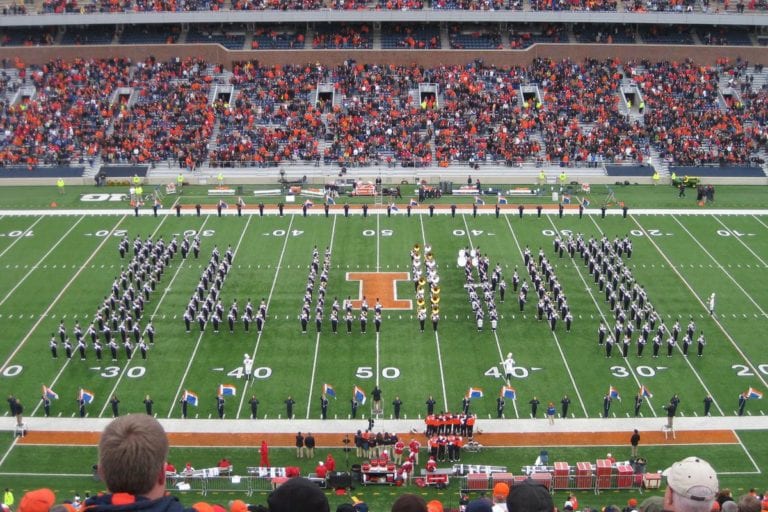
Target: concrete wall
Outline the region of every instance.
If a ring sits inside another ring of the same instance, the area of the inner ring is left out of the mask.
[[[257,60],[264,65],[280,65],[288,63],[320,63],[326,66],[337,65],[350,58],[360,63],[383,64],[416,64],[424,66],[462,65],[480,58],[486,63],[500,66],[527,65],[536,57],[559,59],[569,58],[578,62],[588,57],[602,60],[618,58],[621,62],[632,60],[658,60],[681,61],[690,57],[700,64],[714,65],[718,59],[726,57],[733,61],[739,58],[755,63],[768,64],[768,50],[764,47],[721,46],[621,45],[587,44],[537,44],[525,50],[493,50],[489,51],[463,50],[400,51],[396,50],[309,50],[281,51],[269,50],[247,51],[229,51],[219,45],[125,45],[30,47],[0,47],[0,59],[11,59],[18,57],[28,64],[44,64],[54,59],[95,58],[107,58],[122,57],[138,61],[153,56],[160,60],[167,60],[177,57],[200,57],[211,63],[222,64],[230,70],[233,62],[247,60]]]

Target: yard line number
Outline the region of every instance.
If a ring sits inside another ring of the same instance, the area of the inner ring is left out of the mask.
[[[28,231],[20,230],[15,230],[8,232],[4,233],[0,233],[0,237],[16,238],[21,237],[30,237],[34,236],[32,229]]]
[[[374,371],[372,367],[362,366],[364,367],[358,367],[355,374],[356,377],[362,379],[371,379],[374,375]],[[395,367],[384,367],[381,371],[382,377],[388,379],[397,379],[400,375],[400,370]]]
[[[523,379],[529,377],[529,372],[527,368],[518,366],[515,366],[512,370],[512,376],[519,379]],[[498,367],[494,366],[485,371],[484,375],[495,378],[502,378],[504,377]]]
[[[389,229],[380,229],[379,233],[381,237],[390,237],[394,234],[393,230]],[[368,237],[372,237],[377,235],[377,231],[372,229],[367,229],[362,231],[362,235]]]
[[[118,376],[120,372],[121,368],[117,366],[107,366],[100,372],[100,376],[106,378],[114,378]],[[146,368],[142,366],[135,366],[129,368],[126,372],[126,376],[130,378],[139,378],[144,376],[146,372]]]
[[[649,377],[653,377],[656,375],[656,371],[666,369],[662,367],[654,368],[650,366],[640,365],[635,368],[636,373],[642,377],[648,378]],[[631,376],[627,368],[623,366],[615,365],[617,366],[611,366],[610,369],[613,376],[619,378],[626,378]]]
[[[749,377],[754,376],[754,373],[748,366],[740,364],[735,364],[730,367],[736,371],[737,376],[742,376]],[[764,364],[757,365],[757,369],[761,374],[768,375],[768,364]]]
[[[270,377],[272,373],[272,369],[269,367],[259,367],[254,369],[252,373],[255,378],[262,379],[266,379]],[[228,372],[227,375],[241,380],[245,375],[243,366],[240,366]]]
[[[646,229],[645,231],[649,236],[654,237],[664,236],[664,234],[661,230],[657,229]],[[646,235],[642,230],[638,229],[633,229],[628,232],[635,237],[641,237]],[[558,234],[555,230],[549,229],[542,230],[542,235],[552,237]],[[563,236],[573,236],[573,230],[563,229],[559,230],[559,234]]]
[[[281,229],[277,229],[270,233],[264,233],[265,236],[283,237],[287,234],[286,230]],[[291,236],[296,237],[301,235],[305,232],[301,230],[294,229],[289,232]]]

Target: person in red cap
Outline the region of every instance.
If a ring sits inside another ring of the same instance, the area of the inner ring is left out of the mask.
[[[28,492],[22,497],[18,507],[18,512],[48,512],[54,506],[56,499],[54,493],[50,489],[44,488]]]
[[[318,478],[320,478],[325,479],[327,475],[328,470],[323,461],[319,461],[314,471]]]
[[[327,458],[326,456],[325,466],[328,471],[331,472],[335,471],[335,460],[331,453],[328,453]]]

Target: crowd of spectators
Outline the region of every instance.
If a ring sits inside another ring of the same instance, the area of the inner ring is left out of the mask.
[[[318,25],[315,30],[312,46],[315,49],[371,49],[373,46],[371,25],[367,24],[352,24],[343,23],[339,24]]]
[[[19,78],[0,77],[7,89],[0,107],[0,165],[69,165],[97,159],[110,163],[175,165],[191,170],[205,163],[215,166],[271,166],[294,162],[347,166],[388,165],[414,166],[492,163],[511,166],[527,163],[569,166],[596,166],[602,163],[644,164],[654,147],[664,159],[676,165],[723,164],[737,165],[754,162],[768,142],[768,89],[753,87],[755,74],[765,73],[762,68],[724,60],[716,66],[701,66],[691,61],[654,63],[588,59],[583,61],[536,59],[529,65],[500,68],[477,61],[461,66],[376,66],[349,61],[339,66],[306,65],[264,66],[254,61],[237,63],[229,74],[198,59],[175,59],[164,63],[152,58],[136,63],[121,59],[53,61],[43,67],[28,67],[16,61]],[[645,108],[640,118],[626,116],[620,88],[634,83]],[[22,79],[37,92],[32,96],[16,93]],[[213,97],[212,84],[231,86],[231,92]],[[318,83],[328,84],[323,95],[317,92]]]

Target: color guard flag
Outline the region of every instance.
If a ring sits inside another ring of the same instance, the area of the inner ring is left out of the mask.
[[[621,400],[620,394],[616,388],[612,386],[609,386],[609,395],[611,399],[616,399]]]
[[[500,205],[504,205],[508,204],[507,200],[505,197],[501,196],[499,196],[498,200],[498,204]]]
[[[399,212],[399,209],[395,203],[392,203],[390,206],[391,213],[392,212]]]
[[[564,195],[562,200],[563,204],[570,204],[571,202],[571,197],[568,195]]]
[[[236,394],[236,388],[234,385],[226,384],[221,384],[219,387],[219,395],[226,396],[235,396]]]
[[[513,387],[507,386],[503,386],[501,389],[501,396],[506,399],[512,399],[512,400],[516,399],[516,391]]]
[[[476,388],[470,387],[467,393],[467,397],[470,398],[481,398],[484,396],[483,391],[481,388]]]
[[[331,385],[327,383],[323,385],[323,394],[325,394],[336,399],[336,393],[334,389]]]
[[[48,398],[51,399],[59,399],[59,395],[56,393],[50,388],[44,385],[42,387],[42,394]]]
[[[763,397],[763,393],[751,387],[749,387],[749,388],[745,393],[746,398],[749,399],[762,399]]]
[[[353,391],[353,396],[355,400],[361,404],[365,404],[366,400],[366,395],[364,391],[360,388],[358,386],[354,386]]]
[[[652,394],[649,390],[644,384],[640,388],[639,393],[642,397],[646,397],[650,398],[654,396]]]
[[[409,206],[414,207],[418,206],[418,202],[414,199],[411,199],[409,203]]]
[[[194,406],[198,406],[198,395],[193,392],[186,390],[185,391],[183,396],[183,400],[184,400],[190,405]]]
[[[334,205],[336,204],[334,199],[332,197],[328,196],[326,198],[326,204],[330,205]]]
[[[589,206],[590,204],[589,200],[585,198],[582,202],[582,206],[585,208]]]
[[[81,388],[80,391],[79,395],[79,399],[84,401],[83,402],[86,404],[90,404],[93,400],[95,396],[93,392]]]
[[[307,199],[304,203],[304,206],[308,208],[312,207],[313,206],[313,202],[311,200]]]
[[[475,201],[477,205],[485,205],[485,203],[483,199],[479,196],[476,196],[476,201]]]

